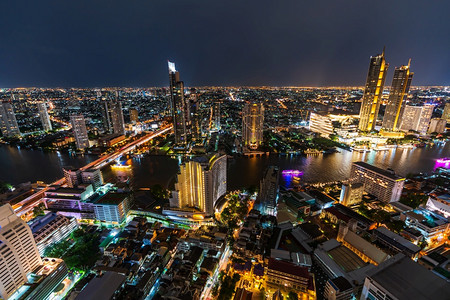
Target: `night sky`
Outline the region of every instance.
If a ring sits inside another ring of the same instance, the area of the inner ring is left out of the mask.
[[[291,86],[364,85],[370,56],[378,54],[386,45],[386,59],[391,64],[386,83],[390,85],[394,67],[408,62],[412,57],[413,85],[450,85],[450,0],[392,0],[380,1],[358,0],[157,0],[28,0],[2,0],[0,4],[0,87],[38,86],[43,87],[80,87],[113,86],[146,87],[168,85],[167,59],[175,61],[186,86],[219,85],[266,85]]]

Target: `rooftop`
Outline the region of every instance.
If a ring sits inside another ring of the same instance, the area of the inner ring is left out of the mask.
[[[442,300],[447,299],[450,294],[450,284],[445,280],[439,277],[424,267],[414,262],[403,255],[396,255],[395,257],[387,261],[381,265],[376,270],[370,277],[397,298],[400,299],[413,299],[418,300],[425,299]]]
[[[395,172],[379,168],[370,164],[361,161],[360,162],[356,162],[352,163],[354,164],[369,170],[380,174],[384,176],[397,181],[398,180],[404,180],[405,178],[395,174]]]
[[[114,272],[107,271],[101,276],[96,277],[91,280],[87,285],[75,299],[81,300],[108,300],[112,298],[117,289],[119,289],[126,279],[125,275]]]
[[[124,199],[128,197],[130,195],[127,193],[120,193],[111,192],[107,193],[101,197],[96,201],[95,200],[95,204],[110,205],[117,205],[124,201]]]
[[[391,231],[384,227],[379,227],[376,229],[374,229],[383,235],[387,236],[388,238],[392,240],[413,252],[417,252],[420,251],[420,247],[414,244],[397,234]]]

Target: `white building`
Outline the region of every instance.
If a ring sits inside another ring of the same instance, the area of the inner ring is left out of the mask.
[[[170,200],[170,206],[177,208],[195,208],[209,215],[213,214],[215,205],[217,200],[226,193],[227,187],[226,177],[227,167],[227,155],[215,155],[208,160],[204,157],[198,158],[192,161],[187,162],[181,165],[175,186],[175,191],[172,192],[172,197]]]
[[[346,206],[349,206],[354,205],[360,202],[361,202],[364,190],[364,185],[360,183],[354,183],[352,184],[343,184],[342,187],[340,197],[340,203]]]
[[[413,130],[418,132],[421,134],[426,134],[429,126],[434,107],[433,105],[429,105],[417,106],[406,105],[401,121],[400,130],[405,131]]]
[[[379,201],[388,202],[394,202],[399,200],[403,189],[405,178],[397,175],[391,170],[385,170],[363,162],[353,162],[351,169],[351,175],[350,180],[354,183],[362,183],[364,186],[364,191],[377,197]]]
[[[31,231],[29,226],[21,219],[15,215],[14,211],[10,205],[7,204],[0,207],[0,298],[7,299],[19,288],[27,281],[27,275],[39,266],[43,264]]]
[[[42,103],[38,103],[38,108],[39,114],[43,128],[44,131],[51,131],[52,129],[52,127],[50,119],[48,114],[47,107],[45,102],[40,102]]]
[[[432,120],[431,118],[430,124],[428,129],[428,133],[434,133],[432,132],[441,133],[445,132],[447,123],[446,119],[434,118]]]
[[[30,227],[32,231],[38,249],[41,256],[44,256],[45,249],[51,245],[59,242],[66,238],[71,232],[78,228],[78,224],[76,218],[59,215],[55,213],[49,213],[44,216],[37,217],[30,223]]]
[[[15,115],[13,108],[10,102],[0,102],[0,130],[2,133],[4,137],[9,137],[20,136],[20,132]]]

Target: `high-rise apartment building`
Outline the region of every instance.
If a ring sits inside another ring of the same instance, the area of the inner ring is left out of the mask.
[[[15,115],[13,108],[10,102],[5,101],[0,103],[0,129],[4,137],[11,137],[20,136],[20,132]]]
[[[138,111],[137,109],[130,109],[130,119],[131,123],[135,124],[139,122]]]
[[[243,146],[251,150],[255,150],[262,144],[263,140],[264,111],[264,107],[262,103],[256,103],[252,104],[248,103],[244,106],[242,120],[242,132]]]
[[[48,114],[47,107],[45,102],[41,102],[43,103],[38,103],[38,108],[39,114],[43,128],[44,131],[51,131],[52,129],[52,127],[50,119]]]
[[[364,186],[362,183],[356,183],[358,182],[351,184],[343,184],[342,187],[340,197],[340,201],[339,201],[342,205],[349,206],[357,204],[362,201]]]
[[[392,131],[393,130],[398,130],[402,116],[405,105],[406,100],[414,73],[410,71],[410,60],[407,66],[395,67],[394,75],[392,83],[389,97],[385,113],[384,115],[382,127],[385,129]]]
[[[405,177],[397,176],[394,171],[381,169],[361,161],[352,163],[350,181],[353,183],[362,183],[364,186],[364,191],[377,197],[379,201],[388,202],[394,202],[399,200],[403,189]]]
[[[450,102],[446,103],[443,111],[442,118],[443,119],[444,119],[448,122],[446,123],[450,123]]]
[[[188,132],[190,116],[189,115],[189,108],[186,102],[184,95],[184,83],[180,79],[179,73],[175,67],[175,63],[171,62],[168,62],[169,71],[170,89],[170,94],[172,110],[173,122],[175,137],[175,143],[179,145],[185,145],[188,140]]]
[[[0,298],[7,299],[19,288],[27,281],[27,275],[41,265],[42,261],[35,243],[34,238],[29,226],[22,219],[15,215],[14,211],[10,205],[7,204],[0,207]]]
[[[82,170],[77,168],[69,167],[64,167],[63,170],[64,178],[65,176],[67,186],[72,188],[76,187],[81,184],[92,184],[94,191],[102,185],[103,185],[103,177],[102,173],[100,169],[90,169]]]
[[[89,147],[89,142],[88,135],[85,122],[83,115],[72,115],[74,116],[70,116],[71,123],[74,136],[77,148],[82,150]]]
[[[432,105],[414,106],[406,105],[404,111],[401,122],[400,127],[401,131],[406,131],[413,130],[418,132],[421,134],[425,134],[427,133],[430,122],[434,108],[434,106]]]
[[[361,107],[360,114],[359,130],[364,131],[369,131],[374,130],[378,114],[388,67],[390,65],[385,62],[384,48],[382,54],[370,58],[370,63]]]
[[[116,100],[106,101],[103,103],[104,107],[104,124],[105,128],[108,133],[113,134],[123,135],[125,132],[124,120],[121,102],[119,100],[115,99]]]
[[[334,129],[333,126],[331,118],[329,117],[327,113],[311,112],[310,116],[309,125],[309,130],[313,132],[319,133],[322,136],[329,137],[330,134],[332,134]]]
[[[214,210],[214,206],[217,200],[226,193],[227,187],[227,156],[216,154],[208,160],[206,157],[201,157],[185,163],[180,166],[180,171],[177,178],[177,182],[175,185],[175,191],[172,192],[172,197],[170,200],[171,207],[182,208],[195,208],[209,215],[213,214]]]
[[[445,132],[446,128],[447,122],[445,119],[439,118],[433,118],[432,120],[431,118],[430,124],[428,129],[428,133],[432,133],[436,132],[437,133],[441,133]]]

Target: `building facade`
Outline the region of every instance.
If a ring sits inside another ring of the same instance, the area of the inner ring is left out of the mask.
[[[74,136],[77,148],[77,149],[84,150],[84,149],[89,147],[89,142],[88,135],[86,127],[85,118],[81,115],[72,115],[74,116],[70,116],[71,123],[72,125],[72,129]]]
[[[10,102],[5,101],[0,103],[0,128],[1,132],[4,137],[13,137],[20,136],[20,132],[15,115],[13,108]]]
[[[106,101],[103,103],[104,107],[104,126],[106,131],[110,134],[115,134],[122,135],[125,133],[125,129],[123,113],[122,106],[121,102],[119,100],[115,99],[116,100]]]
[[[428,133],[435,133],[433,132],[440,133],[444,133],[446,130],[447,121],[445,119],[439,118],[433,118],[432,120],[431,118],[430,124],[428,129]]]
[[[342,205],[349,206],[357,204],[361,202],[364,190],[364,185],[361,183],[356,183],[358,182],[351,184],[343,184],[342,187],[340,197],[340,201],[339,201]]]
[[[399,200],[403,189],[405,178],[397,175],[392,170],[384,170],[363,162],[353,162],[351,169],[351,175],[350,180],[354,183],[362,183],[364,186],[364,191],[377,197],[379,201],[388,202],[394,202]]]
[[[278,166],[270,166],[266,171],[263,177],[260,182],[260,187],[258,195],[258,199],[260,210],[263,214],[272,215],[272,216],[276,215],[277,200],[278,196],[279,188],[279,176],[280,172]]]
[[[310,117],[309,126],[309,130],[318,133],[322,136],[326,137],[330,137],[328,136],[333,133],[333,126],[331,118],[328,117],[328,114],[324,113],[321,113],[311,112]]]
[[[444,119],[448,122],[446,123],[450,123],[450,102],[446,103],[443,111],[442,118],[443,119]]]
[[[215,155],[208,160],[204,157],[182,164],[177,179],[170,203],[171,207],[180,208],[195,208],[209,215],[213,214],[216,201],[226,193],[227,187],[226,177],[227,175],[227,155]]]
[[[243,111],[242,122],[242,132],[243,146],[251,150],[255,150],[262,144],[263,140],[264,113],[264,106],[260,103],[251,104],[247,103],[244,107]]]
[[[363,97],[361,106],[360,115],[359,130],[364,131],[372,131],[375,127],[377,118],[387,72],[389,65],[385,62],[384,48],[382,54],[370,58],[370,63]]]
[[[41,265],[42,261],[31,231],[29,226],[22,219],[15,215],[14,211],[10,205],[8,204],[0,207],[0,298],[7,299],[19,288],[27,281],[27,275]]]
[[[398,130],[398,129],[405,105],[406,100],[414,73],[410,71],[410,60],[407,66],[395,67],[394,75],[392,83],[389,97],[383,121],[382,127],[387,130],[392,131]]]
[[[106,222],[116,224],[120,224],[124,221],[128,214],[131,203],[130,194],[126,193],[118,193],[110,192],[101,198],[93,204],[95,219],[102,222]]]
[[[43,103],[38,103],[38,105],[39,117],[40,117],[44,132],[45,131],[51,131],[52,129],[52,127],[50,119],[48,113],[47,106],[45,102],[41,102]]]
[[[403,131],[407,131],[411,130],[419,132],[421,134],[425,134],[427,133],[434,107],[433,105],[414,106],[406,105],[402,118],[400,128]]]

